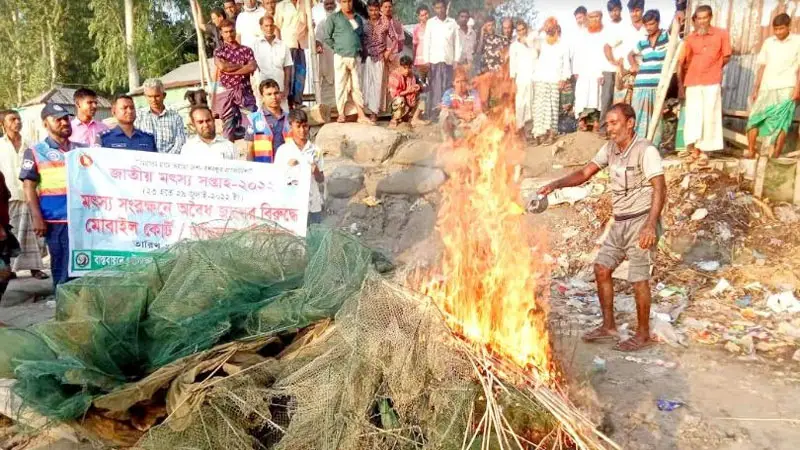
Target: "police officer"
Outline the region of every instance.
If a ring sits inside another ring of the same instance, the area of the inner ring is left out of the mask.
[[[85,145],[69,141],[72,131],[69,113],[62,107],[56,104],[46,104],[40,115],[49,137],[24,151],[19,178],[23,183],[23,187],[32,218],[34,232],[39,236],[45,238],[51,257],[51,268],[55,288],[68,280],[69,244],[67,217],[67,176],[65,164],[65,153]]]
[[[156,142],[153,134],[141,130],[134,127],[134,123],[136,119],[136,109],[132,98],[127,95],[118,95],[114,100],[112,107],[112,112],[118,123],[118,126],[107,131],[100,135],[101,146],[107,148],[111,148],[133,150],[149,152],[157,152]]]

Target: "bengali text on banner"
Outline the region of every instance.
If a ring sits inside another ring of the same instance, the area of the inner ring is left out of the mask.
[[[202,162],[183,156],[101,148],[74,150],[67,155],[70,276],[77,276],[123,263],[146,263],[151,260],[149,253],[163,250],[179,240],[212,238],[227,230],[245,228],[271,221],[301,236],[305,236],[311,173],[304,165],[288,168],[269,164],[240,161],[218,161]]]

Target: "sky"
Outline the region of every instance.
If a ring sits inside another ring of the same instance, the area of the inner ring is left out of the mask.
[[[548,17],[555,16],[561,24],[569,23],[570,24],[574,23],[573,12],[579,6],[584,5],[588,10],[599,9],[604,12],[604,19],[607,15],[607,0],[534,0],[536,8],[538,12],[536,25],[540,25]],[[645,11],[652,9],[658,9],[661,14],[661,19],[662,23],[669,23],[671,20],[675,11],[674,0],[645,0]],[[623,20],[627,19],[627,0],[621,0],[623,7]]]

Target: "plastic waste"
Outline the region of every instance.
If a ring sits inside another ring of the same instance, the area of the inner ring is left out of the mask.
[[[679,401],[674,401],[662,399],[658,399],[656,403],[659,410],[668,412],[684,406],[684,403]]]
[[[691,218],[692,221],[699,221],[705,218],[708,214],[708,210],[704,208],[698,208],[692,213]]]
[[[710,294],[714,296],[718,295],[726,291],[731,288],[731,284],[725,279],[723,278],[718,281],[717,285],[713,288]]]
[[[598,373],[607,371],[606,360],[598,356],[595,356],[593,360],[593,365],[594,371]]]
[[[748,294],[736,300],[735,303],[738,307],[742,308],[746,308],[750,306],[752,302],[752,296]]]
[[[795,313],[800,312],[800,303],[791,291],[785,291],[781,293],[769,295],[767,299],[767,305],[774,313],[782,313],[786,312],[791,313]]]
[[[702,261],[695,263],[696,267],[704,271],[713,272],[719,270],[721,266],[719,262],[720,261],[711,260],[707,261]]]

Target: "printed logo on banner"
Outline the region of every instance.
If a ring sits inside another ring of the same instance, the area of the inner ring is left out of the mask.
[[[60,151],[56,150],[52,150],[48,152],[47,151],[46,157],[51,161],[60,161],[62,158],[62,154]]]
[[[84,268],[88,267],[91,261],[91,255],[85,252],[80,252],[76,254],[75,259],[75,265],[79,268]]]
[[[82,153],[79,158],[79,161],[82,167],[87,168],[92,166],[93,164],[93,159],[88,155],[84,153]]]

